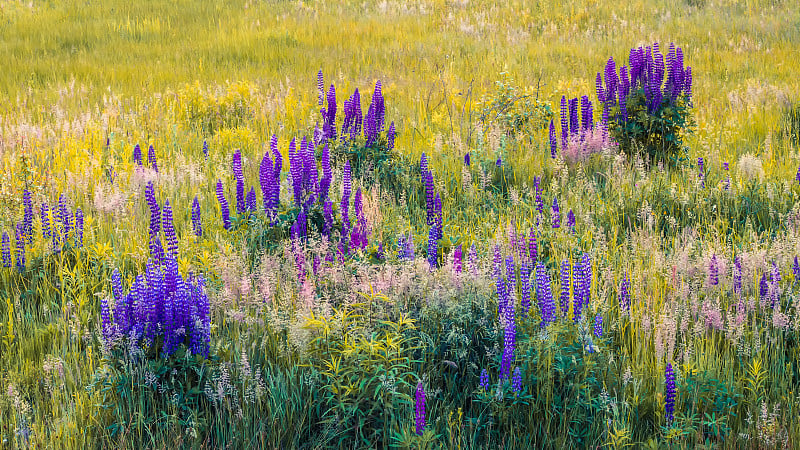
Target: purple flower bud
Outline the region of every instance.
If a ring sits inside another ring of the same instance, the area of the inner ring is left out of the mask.
[[[711,259],[709,263],[709,285],[714,286],[719,285],[718,268],[716,255],[714,254]]]
[[[32,196],[31,192],[27,188],[23,192],[23,203],[24,211],[23,218],[24,230],[28,243],[32,243],[33,237],[33,218],[34,214],[33,209]]]
[[[550,276],[544,264],[539,262],[536,269],[537,297],[541,315],[542,321],[541,327],[545,327],[550,323],[555,322],[555,305],[552,294]]]
[[[324,101],[325,95],[324,82],[323,73],[321,69],[318,72],[317,77],[318,99],[318,106],[322,106]]]
[[[387,148],[388,150],[392,150],[394,149],[396,134],[395,126],[394,121],[392,121],[387,131]]]
[[[565,147],[569,138],[569,114],[568,103],[566,97],[562,96],[560,108],[561,122],[561,134],[562,148]]]
[[[205,159],[208,159],[209,151],[209,149],[208,144],[206,140],[204,140],[202,149]]]
[[[551,158],[555,159],[557,152],[557,141],[555,128],[553,120],[551,119],[549,127],[549,140],[551,152]]]
[[[455,273],[462,273],[462,244],[458,244],[454,249],[453,260],[453,264]]]
[[[160,215],[160,211],[161,209],[155,197],[154,187],[151,181],[147,183],[145,190],[145,199],[151,211],[150,224],[150,236],[151,238],[159,233],[161,220]]]
[[[621,310],[629,311],[631,305],[630,286],[630,282],[628,279],[627,270],[623,276],[623,280],[621,281],[619,295],[618,299],[619,301],[619,305]]]

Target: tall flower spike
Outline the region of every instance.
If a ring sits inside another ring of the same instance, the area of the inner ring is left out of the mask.
[[[709,263],[709,285],[714,286],[719,285],[718,267],[716,255],[714,254],[711,259]]]
[[[152,168],[157,174],[159,171],[156,159],[155,149],[151,144],[148,149],[148,161]]]
[[[26,188],[23,193],[23,203],[24,211],[23,218],[24,230],[26,238],[28,243],[32,243],[33,237],[33,218],[34,214],[33,209],[32,196],[31,192]]]
[[[160,208],[156,199],[154,189],[152,182],[149,181],[145,189],[145,199],[150,209],[151,214],[150,221],[150,228],[149,230],[151,239],[159,233],[161,220],[160,217]]]
[[[206,140],[204,140],[202,149],[205,159],[208,159],[209,151],[209,149],[208,144]]]
[[[141,148],[139,144],[136,144],[133,150],[133,159],[134,163],[138,166],[142,166],[143,165]]]
[[[560,278],[561,286],[560,301],[561,313],[563,317],[567,316],[569,310],[570,290],[570,264],[569,260],[565,258],[562,262],[560,268]]]
[[[674,418],[676,395],[675,374],[671,363],[667,363],[665,370],[665,414],[668,425],[673,422]]]
[[[324,82],[323,73],[321,69],[318,72],[317,77],[318,99],[318,106],[322,106],[324,101],[325,95]]]
[[[230,214],[229,205],[224,193],[223,185],[221,180],[218,180],[216,187],[216,192],[217,198],[220,204],[223,223],[223,228],[227,230],[231,227]]]
[[[560,227],[561,219],[560,212],[557,200],[558,199],[554,197],[553,201],[552,210],[552,227],[554,228],[558,228]]]
[[[192,205],[191,213],[191,217],[193,228],[194,234],[198,237],[202,237],[203,233],[201,217],[201,210],[198,198],[199,197],[195,196]]]
[[[426,407],[425,403],[426,397],[421,379],[418,383],[415,393],[415,431],[417,435],[422,436],[426,426]]]
[[[167,198],[164,204],[162,216],[162,226],[164,231],[164,235],[167,243],[167,250],[172,258],[177,258],[178,250],[178,241],[174,226],[172,209]]]
[[[20,272],[24,272],[26,265],[25,248],[24,227],[22,223],[18,223],[15,228],[16,233],[15,237],[16,239],[16,264],[17,268]]]
[[[40,209],[40,215],[42,227],[42,235],[43,239],[51,238],[49,207],[46,202],[42,202]]]
[[[460,274],[462,271],[462,244],[458,244],[455,248],[453,254],[453,266],[455,273]]]
[[[516,366],[512,379],[512,389],[518,396],[522,391],[522,380],[520,368]]]
[[[549,127],[549,140],[551,152],[551,158],[555,159],[557,152],[557,140],[555,128],[553,120],[551,119]]]
[[[12,261],[10,247],[10,239],[8,233],[4,231],[2,237],[2,261],[3,267],[8,268],[12,267]]]
[[[603,334],[603,319],[601,315],[597,314],[595,318],[593,331],[596,338],[602,338]]]
[[[75,234],[74,238],[75,242],[75,247],[79,248],[83,247],[84,223],[84,216],[83,212],[81,208],[76,208],[75,217]]]
[[[261,189],[264,208],[265,213],[270,214],[272,210],[272,193],[275,186],[275,181],[273,169],[272,159],[270,158],[269,151],[266,151],[259,166],[259,181]]]
[[[489,377],[487,369],[484,368],[481,373],[480,378],[479,387],[484,390],[488,391],[490,387],[489,381]]]
[[[258,210],[256,193],[254,187],[251,187],[247,194],[246,199],[247,210],[251,213],[255,213]]]

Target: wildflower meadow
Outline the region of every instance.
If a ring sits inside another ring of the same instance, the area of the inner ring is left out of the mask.
[[[800,449],[800,26],[800,8],[789,0],[708,0],[601,2],[590,0],[236,1],[9,1],[0,2],[0,449],[173,448],[503,448]]]

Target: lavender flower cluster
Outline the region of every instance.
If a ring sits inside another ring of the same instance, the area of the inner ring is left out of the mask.
[[[675,105],[682,96],[687,103],[691,101],[692,75],[691,67],[684,67],[684,58],[682,49],[670,43],[666,59],[660,51],[658,42],[653,45],[631,49],[629,56],[629,66],[621,66],[618,74],[613,57],[608,60],[603,74],[597,72],[596,83],[597,97],[604,106],[604,114],[607,115],[610,107],[618,106],[621,121],[625,123],[628,119],[627,102],[634,93],[640,92],[644,95],[648,108],[651,113],[656,111],[664,105]],[[602,83],[605,76],[605,84]]]
[[[141,349],[160,348],[161,357],[170,357],[181,345],[185,345],[192,353],[208,357],[210,349],[210,325],[209,302],[205,289],[203,278],[190,276],[185,280],[179,273],[176,260],[169,256],[162,267],[151,260],[147,262],[145,274],[136,275],[127,294],[123,294],[122,281],[119,271],[115,270],[112,275],[112,293],[115,304],[111,306],[106,298],[101,301],[102,334],[105,343],[110,349],[126,340],[129,346],[136,346]]]

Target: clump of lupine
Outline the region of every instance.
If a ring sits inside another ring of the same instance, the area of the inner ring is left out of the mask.
[[[692,67],[685,67],[683,50],[671,43],[666,58],[660,51],[658,42],[653,45],[631,49],[629,55],[629,66],[621,66],[618,71],[613,57],[608,60],[603,74],[597,72],[596,83],[597,97],[603,108],[612,135],[626,153],[634,154],[641,145],[650,157],[672,163],[676,162],[682,150],[682,133],[690,124],[689,115],[692,93]]]
[[[179,273],[177,261],[169,255],[162,266],[150,260],[147,264],[145,273],[136,276],[127,293],[123,294],[122,281],[118,269],[112,273],[112,292],[114,304],[110,305],[106,298],[101,303],[102,333],[105,345],[111,350],[118,348],[125,350],[138,349],[148,352],[153,350],[151,356],[169,357],[183,345],[194,354],[208,357],[210,350],[210,319],[209,302],[205,289],[203,278],[190,276],[186,279]]]

